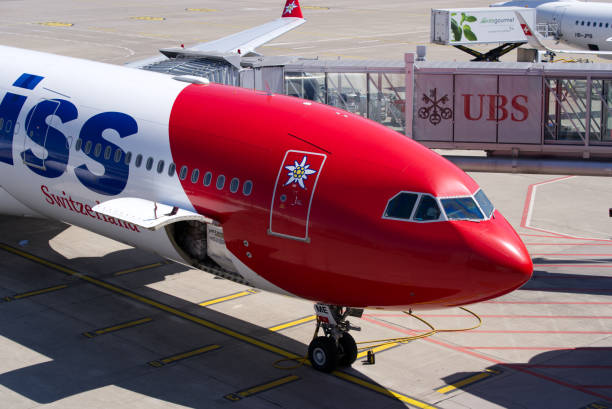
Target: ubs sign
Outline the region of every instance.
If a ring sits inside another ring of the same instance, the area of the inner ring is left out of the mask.
[[[541,140],[541,119],[542,81],[540,76],[457,74],[417,74],[415,84],[416,95],[422,95],[415,104],[414,127],[414,139],[426,141],[490,143],[530,143],[539,144]]]

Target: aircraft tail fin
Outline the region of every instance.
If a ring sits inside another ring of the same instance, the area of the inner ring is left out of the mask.
[[[303,18],[301,8],[299,4],[299,0],[287,0],[284,8],[281,17],[286,18],[291,18],[289,17],[298,18]]]
[[[515,15],[516,15],[522,28],[529,45],[537,49],[541,50],[552,51],[542,42],[543,38],[541,34],[533,27],[531,27],[523,17],[519,11],[515,11]]]
[[[514,11],[522,27],[529,45],[539,50],[545,51],[551,55],[562,54],[572,54],[598,56],[605,59],[612,59],[612,51],[584,50],[560,49],[553,49],[545,45],[543,42],[544,37],[536,30],[528,24],[518,11]]]

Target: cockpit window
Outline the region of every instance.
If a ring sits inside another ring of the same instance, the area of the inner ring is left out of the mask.
[[[412,193],[400,193],[392,198],[389,202],[385,211],[384,216],[386,218],[402,219],[409,220],[411,215],[417,199],[419,195]]]
[[[431,221],[440,219],[441,212],[439,207],[435,199],[431,196],[423,195],[420,201],[414,216],[414,220],[419,221]]]
[[[441,199],[442,205],[449,220],[483,220],[484,216],[476,204],[476,203],[472,197],[462,197],[458,198],[453,198]]]
[[[485,194],[482,189],[475,194],[475,198],[482,210],[485,214],[487,218],[490,218],[494,210],[494,206],[493,205]]]

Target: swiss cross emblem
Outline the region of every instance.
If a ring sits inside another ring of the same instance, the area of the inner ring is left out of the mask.
[[[521,24],[521,26],[525,35],[528,36],[532,36],[532,34],[529,28],[526,24]]]

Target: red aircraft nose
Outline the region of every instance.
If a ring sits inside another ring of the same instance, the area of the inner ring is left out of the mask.
[[[531,258],[524,244],[518,235],[506,220],[497,211],[490,221],[480,223],[462,222],[459,228],[473,250],[468,262],[468,268],[471,272],[471,276],[474,287],[473,294],[475,298],[469,302],[478,302],[497,297],[517,289],[530,279],[533,271],[533,266]]]

